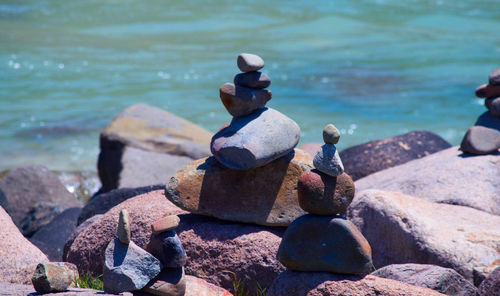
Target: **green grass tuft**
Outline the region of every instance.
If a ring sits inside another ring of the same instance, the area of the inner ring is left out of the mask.
[[[98,290],[103,291],[103,283],[101,279],[102,275],[100,275],[96,277],[94,277],[88,274],[84,274],[79,277],[80,278],[75,278],[73,281],[76,288],[81,288]]]
[[[233,275],[233,290],[232,292],[234,296],[266,296],[267,290],[266,288],[262,288],[258,283],[258,290],[253,293],[251,293],[243,280],[238,278],[235,272],[225,271]]]

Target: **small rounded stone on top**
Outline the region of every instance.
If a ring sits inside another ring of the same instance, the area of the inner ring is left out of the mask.
[[[130,232],[130,228],[129,215],[127,210],[124,209],[120,211],[119,220],[117,234],[118,239],[124,244],[129,244],[130,242],[131,237]]]
[[[489,78],[489,84],[492,85],[497,86],[495,85],[500,85],[500,68],[496,68],[490,75]]]
[[[340,138],[340,132],[333,124],[329,124],[325,126],[323,130],[323,138],[325,143],[330,144],[337,144]]]
[[[264,60],[260,57],[256,55],[247,53],[242,53],[238,56],[237,61],[237,65],[239,69],[243,72],[257,71],[262,68],[264,67]]]

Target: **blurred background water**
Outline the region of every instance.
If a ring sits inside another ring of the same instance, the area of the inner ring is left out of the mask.
[[[215,132],[231,119],[218,98],[218,88],[237,74],[236,57],[241,51],[261,55],[267,63],[263,70],[272,78],[273,99],[268,104],[295,120],[302,128],[301,144],[321,141],[321,130],[326,123],[333,122],[343,133],[339,148],[420,129],[433,131],[456,146],[467,129],[484,110],[483,101],[473,96],[475,87],[486,82],[490,72],[500,64],[500,3],[496,1],[393,0],[361,1],[136,1],[129,0],[71,1],[65,0],[37,1],[0,1],[0,169],[36,162],[58,170],[95,170],[99,133],[116,114],[129,105],[142,102],[163,108]]]

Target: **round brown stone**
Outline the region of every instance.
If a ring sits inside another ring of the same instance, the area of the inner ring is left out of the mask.
[[[350,176],[345,173],[342,174],[337,177],[327,175],[317,170],[311,170],[302,174],[298,181],[298,189],[297,187],[299,205],[304,210],[310,213],[320,215],[332,215],[344,213],[352,201],[355,193],[355,186]]]

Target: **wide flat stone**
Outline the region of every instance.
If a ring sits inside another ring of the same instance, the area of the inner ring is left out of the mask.
[[[194,213],[211,216],[225,220],[273,226],[286,226],[305,212],[299,206],[297,198],[297,180],[303,172],[312,168],[312,158],[303,151],[296,150],[287,155],[272,162],[265,166],[243,171],[239,170],[232,170],[222,165],[213,157],[197,160],[183,167],[169,182],[165,191],[167,198],[182,209]]]
[[[342,217],[336,216],[319,216],[308,214],[298,218],[288,227],[283,236],[277,255],[278,260],[285,266],[291,270],[302,271],[330,272],[348,274],[365,274],[371,272],[373,268],[371,256],[371,248],[368,242],[354,224]]]
[[[242,53],[238,56],[237,61],[237,65],[239,69],[243,72],[257,71],[264,67],[264,60],[260,57],[256,55],[247,53]]]
[[[181,266],[180,268],[164,268],[157,277],[156,277],[141,290],[147,293],[160,296],[184,296],[186,291],[186,280],[184,270]]]
[[[479,155],[489,154],[490,153],[496,151],[500,148],[500,132],[494,129],[481,126],[473,126],[468,129],[461,143],[460,148],[463,152]]]
[[[496,97],[500,96],[500,85],[494,86],[496,85],[482,84],[484,85],[480,85],[475,91],[475,95],[480,98],[487,98]]]
[[[264,73],[258,72],[246,72],[248,73],[243,73],[237,74],[234,78],[234,84],[237,85],[245,87],[252,88],[261,89],[269,87],[271,83],[271,78],[270,80],[269,76]]]
[[[171,230],[173,230],[178,227],[180,220],[180,218],[176,215],[168,215],[170,216],[165,216],[151,224],[151,227],[153,234],[156,234],[164,232]]]
[[[264,108],[266,104],[272,97],[272,93],[270,90],[254,89],[229,83],[225,83],[220,89],[220,97],[223,104],[230,114],[235,117],[247,116],[257,109]]]
[[[212,139],[211,146],[212,153],[219,162],[229,168],[239,170],[248,170],[254,168],[263,166],[291,152],[298,142],[300,138],[300,128],[294,121],[276,110],[269,108],[260,109],[248,116],[233,118],[230,124],[216,133]]]
[[[475,124],[477,126],[482,126],[495,129],[500,131],[500,117],[493,116],[491,112],[487,111],[482,114],[478,118]]]

